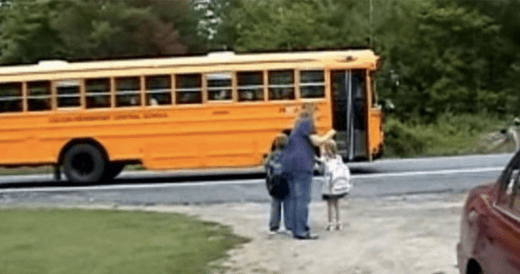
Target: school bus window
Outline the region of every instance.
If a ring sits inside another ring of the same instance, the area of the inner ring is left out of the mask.
[[[149,106],[164,105],[168,105],[172,103],[171,88],[171,75],[160,75],[158,76],[149,76],[145,78],[146,86],[146,104]]]
[[[0,113],[9,112],[19,112],[23,111],[22,85],[22,83],[5,83],[0,85]]]
[[[320,70],[314,70],[310,71],[301,71],[300,78],[300,92],[302,98],[324,98],[325,96],[324,86],[325,86],[324,76],[324,72]]]
[[[85,81],[86,91],[86,108],[111,108],[110,79],[108,78],[99,78],[97,79],[88,79]]]
[[[49,81],[40,81],[36,82],[27,82],[28,98],[28,111],[40,111],[51,110],[52,107],[51,102],[51,85]]]
[[[207,74],[208,98],[208,100],[232,100],[232,74],[225,72],[218,73],[213,73]]]
[[[238,101],[263,101],[264,97],[263,80],[263,71],[256,71],[254,72],[237,72],[238,88]]]
[[[140,81],[139,77],[127,77],[125,78],[116,78],[116,107],[120,107],[137,106],[141,105],[140,86]]]
[[[183,75],[176,75],[176,81],[175,79],[176,87],[176,104],[198,104],[202,103],[202,79],[201,74],[185,74]]]
[[[80,98],[80,82],[77,80],[64,80],[60,81],[57,81],[56,84],[57,99],[58,107],[78,107],[81,105]]]
[[[291,70],[283,70],[279,71],[269,71],[269,100],[286,100],[295,99],[294,90],[294,72]]]

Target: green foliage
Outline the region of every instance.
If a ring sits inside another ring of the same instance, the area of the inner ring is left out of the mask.
[[[62,50],[60,40],[58,34],[52,27],[50,21],[52,11],[49,5],[40,5],[37,0],[29,0],[21,2],[17,2],[7,6],[3,4],[0,8],[1,15],[0,36],[0,46],[1,60],[6,63],[17,62],[25,63],[44,58],[54,58],[60,55]]]
[[[520,110],[518,106],[520,99],[518,92],[520,89],[520,81],[518,77],[520,70],[520,37],[518,34],[520,31],[520,17],[518,16],[520,9],[520,0],[486,0],[474,1],[456,0],[460,5],[476,9],[480,12],[492,18],[500,26],[499,35],[493,37],[494,47],[490,49],[487,56],[491,59],[494,70],[490,76],[494,77],[493,85],[495,85],[494,90],[501,90],[501,96],[506,103],[501,106],[508,114],[520,115]]]
[[[495,115],[485,114],[469,114],[455,115],[447,113],[441,115],[431,123],[425,124],[419,119],[413,119],[405,121],[393,116],[388,117],[385,126],[386,137],[385,144],[385,157],[391,158],[396,157],[404,158],[409,157],[434,156],[459,155],[478,153],[477,140],[482,136],[490,132],[496,132],[507,126],[506,122]]]
[[[231,48],[234,46],[228,42],[232,41],[227,37],[234,35],[228,31],[230,30],[229,25],[232,20],[229,13],[234,0],[213,0],[209,1],[201,0],[192,0],[192,7],[196,19],[198,19],[197,32],[199,38],[205,46],[205,50],[221,50]]]
[[[415,39],[408,42],[407,46],[395,49],[392,53],[400,57],[393,65],[400,73],[402,83],[399,93],[395,94],[395,100],[399,102],[402,97],[411,96],[411,99],[405,100],[400,106],[403,119],[419,115],[431,122],[438,115],[445,112],[462,113],[475,113],[489,110],[494,105],[489,105],[478,97],[481,90],[487,88],[490,74],[490,61],[486,56],[493,46],[491,40],[497,33],[499,28],[490,18],[475,11],[460,7],[449,1],[426,1],[417,7],[417,11],[412,18],[416,26],[411,36]],[[487,92],[497,92],[492,89]]]
[[[211,270],[208,263],[226,257],[226,251],[248,240],[232,234],[231,229],[214,223],[202,222],[190,217],[174,214],[93,210],[23,209],[0,209],[0,240],[2,244],[0,248],[0,273],[6,274],[15,273],[79,273],[128,273],[207,273]]]
[[[385,125],[385,157],[409,157],[415,155],[419,155],[423,152],[425,147],[428,140],[422,139],[417,135],[415,130],[396,119],[388,119]]]
[[[0,63],[33,63],[41,59],[63,58],[69,60],[103,59],[154,56],[175,55],[184,54],[190,51],[197,52],[199,40],[194,37],[197,21],[191,10],[188,2],[183,0],[112,0],[108,1],[84,0],[51,0],[45,1],[31,0],[13,1],[9,7],[0,6]]]
[[[368,40],[367,31],[368,27],[366,14],[345,14],[351,6],[368,7],[366,1],[348,1],[314,0],[299,1],[285,0],[261,1],[247,0],[236,1],[230,10],[233,20],[228,26],[235,35],[233,43],[237,51],[265,50],[276,50],[283,49],[287,50],[310,49],[329,47],[343,47],[347,44],[358,46],[368,46]]]
[[[380,97],[394,101],[398,115],[403,120],[420,118],[424,122],[432,122],[445,112],[457,114],[470,113],[520,113],[514,102],[520,102],[517,92],[520,88],[520,81],[517,76],[520,71],[519,37],[520,21],[516,16],[520,11],[520,0],[485,1],[441,0],[371,0],[367,1],[345,0],[307,0],[303,1],[283,0],[264,1],[244,0],[235,0],[230,9],[230,20],[227,24],[228,31],[235,35],[228,36],[237,51],[246,51],[314,49],[319,48],[350,48],[372,46],[384,59],[377,83]]]

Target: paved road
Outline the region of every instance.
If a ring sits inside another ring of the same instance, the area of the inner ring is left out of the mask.
[[[444,157],[408,159],[394,160],[396,159],[382,160],[378,160],[371,163],[352,163],[348,165],[355,171],[364,172],[390,173],[397,172],[429,171],[442,170],[455,170],[466,169],[483,168],[502,167],[509,161],[513,154],[497,154],[493,155],[478,155],[466,156]]]
[[[89,202],[114,204],[180,204],[246,202],[261,202],[269,200],[260,168],[251,170],[227,170],[198,172],[190,171],[162,172],[125,172],[114,183],[77,187],[65,182],[53,182],[51,175],[7,176],[0,178],[0,204],[25,203],[89,203]],[[368,163],[355,163],[349,164],[353,173],[354,188],[351,195],[357,197],[373,197],[430,193],[460,193],[479,185],[495,180],[512,155],[507,153],[499,155],[431,158],[423,159],[385,160]],[[316,176],[312,193],[313,199],[320,199],[321,178]]]

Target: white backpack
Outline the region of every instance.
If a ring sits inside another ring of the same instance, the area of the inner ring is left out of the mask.
[[[333,195],[339,195],[349,193],[352,188],[352,186],[349,169],[347,165],[343,163],[341,157],[337,156],[336,158],[324,161],[325,167],[325,178],[326,182],[324,187],[329,189],[324,189],[324,193],[327,193]]]

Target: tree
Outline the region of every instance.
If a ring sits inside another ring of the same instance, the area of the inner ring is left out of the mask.
[[[380,94],[395,101],[399,116],[403,118],[418,117],[433,119],[441,113],[448,112],[458,113],[467,112],[493,111],[506,101],[506,92],[500,86],[500,70],[504,69],[507,44],[500,39],[501,25],[493,18],[472,7],[460,5],[456,0],[410,0],[406,1],[386,0],[357,1],[353,0],[278,0],[268,1],[236,0],[231,7],[231,23],[233,43],[238,51],[273,50],[295,50],[302,49],[371,47],[383,57],[383,66],[379,74],[378,87]],[[504,2],[519,2],[520,0],[500,0]]]
[[[28,1],[12,2],[3,1],[1,9],[0,41],[1,63],[26,63],[45,58],[53,58],[60,57],[62,51],[61,42],[57,33],[50,24],[51,10],[49,5],[42,5],[36,0],[26,0]]]
[[[238,51],[265,50],[275,50],[279,49],[292,50],[305,49],[359,47],[368,45],[368,12],[363,9],[367,2],[363,1],[306,0],[302,1],[286,0],[260,1],[242,0],[235,2],[231,9],[231,17],[233,21],[230,25],[234,29],[230,32],[235,34],[233,43]],[[349,12],[356,9],[362,12]]]
[[[460,5],[470,8],[474,8],[483,14],[487,15],[500,25],[499,34],[491,39],[494,43],[487,53],[492,67],[488,89],[499,91],[506,97],[506,102],[502,106],[507,113],[516,115],[520,115],[520,110],[517,105],[520,104],[520,97],[518,93],[520,89],[520,80],[518,76],[520,72],[520,36],[517,35],[520,31],[520,19],[518,15],[520,12],[520,0],[483,0],[479,1],[457,0]]]
[[[59,32],[69,51],[67,55],[73,58],[86,59],[112,58],[179,55],[186,53],[187,48],[181,41],[179,32],[175,27],[175,21],[165,12],[170,11],[174,14],[181,15],[180,9],[187,9],[188,5],[182,7],[183,1],[138,0],[118,1],[91,1],[80,1],[60,2],[60,7],[53,20],[53,25]]]
[[[227,31],[230,20],[229,15],[233,0],[191,0],[192,8],[198,18],[197,33],[200,38],[203,42],[206,50],[211,50],[215,49],[218,50],[227,49],[232,47]]]
[[[499,26],[490,18],[477,12],[457,5],[451,1],[440,0],[423,3],[416,15],[417,29],[415,39],[400,52],[400,66],[405,67],[407,73],[403,75],[403,82],[407,83],[408,93],[415,94],[423,99],[415,97],[416,107],[410,106],[410,112],[422,115],[434,116],[444,112],[478,112],[487,107],[496,107],[491,105],[484,105],[485,101],[481,100],[480,94],[492,91],[485,90],[489,81],[490,69],[488,53],[493,46],[493,38],[498,34]]]
[[[0,63],[32,63],[41,59],[58,58],[70,60],[82,60],[180,55],[198,51],[199,41],[193,33],[196,28],[196,21],[187,0],[65,0],[25,0],[19,2],[15,1],[7,8],[2,4],[0,16]]]

